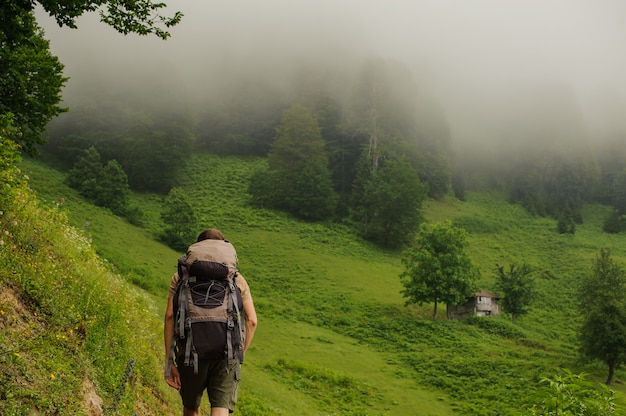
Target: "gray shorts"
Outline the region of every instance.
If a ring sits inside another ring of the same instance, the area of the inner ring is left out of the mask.
[[[212,408],[228,408],[231,413],[233,412],[237,401],[238,391],[238,386],[240,378],[240,364],[235,360],[229,369],[227,360],[199,360],[198,367],[198,374],[194,374],[193,366],[185,366],[179,358],[177,366],[180,374],[181,384],[180,392],[184,406],[188,409],[197,409],[200,405],[205,388]]]

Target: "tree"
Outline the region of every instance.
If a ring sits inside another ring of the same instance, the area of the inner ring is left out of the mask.
[[[91,200],[95,200],[97,196],[96,186],[98,180],[102,175],[103,166],[100,153],[93,146],[83,152],[82,156],[79,157],[73,167],[68,172],[65,179],[67,185],[77,190],[84,197]]]
[[[96,205],[108,208],[115,214],[124,215],[127,209],[129,194],[130,193],[127,175],[117,161],[111,159],[103,166],[101,157],[98,151],[93,147],[84,151],[83,156],[79,157],[75,165],[68,173],[66,177],[66,183],[75,189],[85,198],[91,201]]]
[[[504,310],[510,314],[513,322],[517,316],[527,314],[533,295],[534,281],[530,275],[532,271],[528,264],[523,264],[519,266],[511,264],[508,272],[505,271],[503,266],[496,265],[496,285],[503,295],[502,304]]]
[[[63,66],[58,59],[49,52],[49,42],[43,38],[43,32],[36,24],[33,17],[29,15],[24,15],[24,22],[30,31],[17,39],[11,40],[11,33],[0,31],[0,114],[13,113],[15,125],[20,129],[21,135],[15,139],[27,153],[32,154],[37,154],[36,146],[45,143],[42,134],[48,122],[55,116],[67,110],[59,106],[62,88],[67,79],[62,76]],[[7,6],[4,2],[0,9],[0,13],[7,12],[3,9]],[[6,26],[0,23],[0,27]]]
[[[31,154],[37,153],[37,146],[45,143],[42,134],[48,122],[57,115],[67,110],[59,106],[61,99],[61,90],[67,79],[62,75],[63,66],[57,58],[50,53],[49,42],[43,38],[43,32],[36,22],[34,12],[37,3],[61,25],[76,28],[76,18],[87,12],[99,11],[102,21],[124,34],[134,32],[142,35],[153,34],[164,39],[169,36],[167,29],[179,23],[182,17],[181,13],[177,12],[171,17],[160,16],[159,12],[167,4],[148,0],[121,1],[117,0],[98,0],[94,1],[76,0],[53,1],[49,0],[30,1],[16,0],[3,0],[0,4],[0,114],[13,113],[15,126],[22,132],[17,141],[24,150]]]
[[[414,246],[403,252],[402,263],[405,269],[401,276],[404,287],[402,294],[407,299],[406,304],[430,302],[434,303],[433,319],[436,318],[438,303],[443,302],[447,304],[458,304],[464,301],[476,291],[474,285],[479,275],[479,271],[472,263],[466,251],[468,244],[466,232],[463,228],[454,227],[449,220],[438,224],[423,224]]]
[[[128,177],[119,163],[115,160],[109,160],[103,168],[101,172],[101,176],[96,186],[96,192],[95,203],[97,205],[109,208],[114,214],[125,215],[127,209],[130,192],[128,181]]]
[[[621,217],[617,209],[613,209],[609,215],[605,219],[603,223],[603,231],[607,233],[614,234],[620,233],[622,229]]]
[[[426,187],[421,183],[417,174],[406,161],[396,160],[385,160],[377,170],[367,177],[359,196],[355,203],[356,217],[363,225],[363,232],[365,237],[378,242],[385,246],[398,247],[408,242],[416,231],[421,221],[420,207],[426,196]]]
[[[622,267],[614,261],[608,249],[602,249],[593,261],[593,266],[591,272],[584,276],[579,289],[579,297],[581,308],[584,312],[583,323],[579,329],[580,353],[587,358],[600,360],[608,366],[607,385],[612,383],[615,369],[626,361],[626,275]]]
[[[327,167],[321,161],[313,160],[307,164],[293,176],[291,181],[287,184],[288,188],[285,197],[285,202],[289,211],[299,217],[308,220],[323,220],[328,218],[333,215],[337,206],[338,199],[338,195],[334,192],[331,178],[331,174]]]
[[[102,22],[112,27],[122,34],[136,33],[140,35],[146,35],[153,34],[163,39],[167,39],[170,35],[167,29],[176,25],[181,21],[183,14],[176,11],[172,17],[161,16],[160,10],[168,6],[164,3],[145,0],[121,1],[117,0],[63,0],[59,1],[51,0],[26,1],[14,0],[4,0],[2,8],[3,15],[9,18],[0,25],[3,30],[15,33],[20,31],[19,22],[16,16],[32,15],[37,3],[41,5],[46,12],[55,19],[59,26],[67,26],[71,28],[77,28],[76,20],[85,13],[98,11]]]
[[[272,179],[272,184],[256,175],[250,185],[250,191],[256,201],[271,202],[275,208],[284,209],[301,218],[312,220],[318,220],[327,218],[334,213],[338,198],[332,186],[331,173],[328,167],[328,160],[325,150],[325,142],[321,135],[317,120],[304,105],[294,105],[283,112],[281,123],[276,129],[276,137],[272,145],[268,156],[269,174],[266,179]],[[273,184],[274,191],[269,190]],[[254,186],[261,186],[255,190]]]
[[[194,234],[197,227],[197,218],[194,210],[185,192],[180,188],[172,188],[165,199],[161,216],[162,220],[166,223],[166,227],[162,237],[163,242],[175,250],[184,250],[196,239]]]
[[[296,172],[310,162],[316,160],[327,165],[327,156],[325,152],[325,141],[321,135],[318,123],[307,107],[297,104],[283,112],[280,125],[276,129],[276,135],[268,155],[269,169],[280,170],[290,174]]]

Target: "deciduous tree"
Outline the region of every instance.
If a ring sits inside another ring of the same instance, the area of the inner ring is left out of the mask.
[[[475,289],[474,284],[479,275],[477,267],[473,265],[469,256],[466,251],[468,244],[466,233],[464,229],[453,226],[451,222],[447,221],[441,223],[431,224],[423,224],[414,246],[403,252],[402,263],[405,269],[401,276],[404,288],[402,292],[407,304],[430,302],[434,303],[433,318],[436,318],[438,304],[442,302],[449,305],[461,303],[474,293]]]
[[[195,239],[195,234],[197,227],[197,217],[186,193],[180,188],[172,188],[165,199],[161,216],[166,225],[165,231],[162,236],[162,240],[173,249],[179,250],[183,250],[191,244]]]
[[[612,383],[615,369],[626,361],[626,275],[623,269],[612,257],[609,249],[602,249],[593,261],[593,266],[591,272],[585,275],[580,286],[579,297],[581,309],[583,313],[583,322],[579,330],[580,352],[587,358],[600,360],[608,366],[607,385]]]
[[[127,209],[129,193],[128,177],[122,168],[116,160],[110,160],[103,166],[101,157],[98,151],[92,146],[84,152],[83,156],[79,158],[74,166],[68,173],[66,177],[66,183],[77,190],[85,198],[91,201],[96,205],[108,208],[115,214],[124,215]]]
[[[272,180],[275,191],[268,192],[268,181],[260,179],[255,175],[255,181],[251,182],[251,187],[262,186],[260,190],[250,189],[256,201],[272,202],[275,208],[284,209],[300,218],[312,220],[319,220],[327,218],[334,213],[338,198],[332,186],[331,173],[328,167],[328,158],[325,152],[325,142],[321,135],[317,121],[307,107],[297,104],[284,111],[280,124],[276,129],[276,136],[268,156],[268,161],[270,173],[267,178]],[[272,198],[258,198],[264,194]]]
[[[507,273],[502,266],[496,265],[496,284],[503,297],[502,302],[503,310],[511,314],[511,319],[515,322],[515,318],[528,312],[533,295],[534,281],[531,276],[532,268],[525,263],[520,266],[511,264]]]
[[[355,202],[355,212],[358,219],[363,226],[364,236],[385,246],[399,247],[407,243],[417,230],[421,221],[420,207],[426,196],[426,186],[421,183],[417,174],[404,160],[385,160],[377,171],[371,173],[366,179],[359,197]]]
[[[0,4],[0,114],[13,113],[15,125],[22,133],[17,140],[24,150],[32,154],[38,153],[37,146],[45,143],[42,134],[47,124],[51,119],[66,110],[59,105],[61,98],[61,90],[67,79],[62,74],[63,66],[56,56],[51,55],[48,42],[44,37],[43,32],[36,22],[34,14],[35,7],[39,5],[56,20],[60,26],[76,27],[76,19],[86,12],[99,11],[102,21],[124,34],[134,32],[142,35],[153,34],[164,39],[169,36],[168,28],[177,24],[182,19],[182,14],[176,11],[171,17],[161,16],[160,11],[165,7],[165,3],[148,0],[121,1],[117,0],[98,0],[94,1],[76,0],[53,1],[49,0],[28,1],[18,0],[3,0]]]

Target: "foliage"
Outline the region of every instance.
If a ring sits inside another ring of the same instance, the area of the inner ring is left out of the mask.
[[[134,287],[111,272],[111,266],[98,257],[84,234],[69,225],[66,215],[58,208],[42,206],[19,173],[15,171],[11,187],[4,187],[0,193],[0,262],[4,265],[0,271],[0,395],[0,413],[8,415],[27,415],[86,414],[88,410],[83,394],[91,393],[93,399],[101,398],[104,409],[111,409],[114,402],[119,399],[119,415],[129,415],[142,408],[162,409],[164,413],[174,413],[164,400],[168,395],[159,383],[162,363],[158,332],[161,324],[149,299]],[[137,363],[126,393],[118,398],[118,388],[125,366],[132,357]],[[129,319],[142,325],[128,325]]]
[[[37,25],[32,14],[22,11],[15,12],[20,8],[11,0],[0,5],[1,27],[9,26],[20,32],[19,37],[15,32],[0,30],[0,114],[13,113],[14,123],[20,130],[20,136],[12,138],[26,151],[31,154],[37,153],[37,146],[46,142],[41,137],[48,122],[55,116],[65,111],[59,104],[61,97],[61,90],[67,79],[62,74],[63,66],[56,57],[50,53],[48,41],[44,39],[43,31]],[[20,23],[19,29],[12,26]],[[30,5],[29,2],[20,2]]]
[[[615,401],[614,392],[605,386],[589,382],[585,378],[585,374],[574,374],[568,370],[563,370],[563,374],[541,379],[541,384],[545,387],[534,395],[534,402],[526,406],[528,410],[528,415],[548,416],[552,415],[573,416],[609,416],[615,414]]]
[[[598,359],[608,366],[608,376],[605,384],[611,384],[613,380],[615,369],[625,362],[626,358],[626,275],[622,267],[611,256],[610,250],[603,248],[593,261],[592,271],[584,276],[580,287],[579,298],[582,310],[584,311],[583,322],[579,332],[579,338],[581,343],[580,350],[583,356],[592,359]]]
[[[533,298],[534,279],[530,276],[532,272],[531,267],[525,263],[520,266],[511,264],[507,273],[502,266],[496,265],[496,284],[503,297],[502,301],[502,306],[505,311],[511,314],[511,319],[515,322],[515,318],[528,313],[528,309]]]
[[[386,160],[378,170],[365,178],[361,195],[354,203],[354,215],[363,228],[365,238],[375,241],[386,247],[400,247],[410,242],[420,223],[422,218],[419,210],[426,197],[426,189],[408,163],[400,160]]]
[[[84,197],[88,199],[98,206],[109,208],[114,214],[124,215],[127,211],[129,192],[128,179],[126,174],[116,160],[110,160],[103,166],[100,155],[93,146],[84,152],[83,156],[79,158],[74,166],[68,173],[66,177],[66,183],[78,191]]]
[[[529,263],[536,272],[537,302],[524,319],[514,324],[503,318],[478,319],[461,322],[429,319],[433,305],[403,307],[400,258],[397,253],[381,250],[361,240],[347,227],[298,221],[279,212],[249,207],[244,187],[253,172],[266,164],[266,160],[193,154],[179,184],[193,199],[191,204],[202,222],[220,227],[237,246],[243,272],[251,286],[262,326],[246,361],[240,392],[242,405],[234,413],[243,415],[292,414],[295,407],[301,416],[316,416],[325,411],[304,389],[294,389],[291,376],[275,378],[264,366],[282,359],[290,364],[304,364],[315,373],[330,370],[337,375],[348,375],[360,385],[375,387],[380,398],[372,401],[366,413],[381,415],[416,415],[519,416],[542,375],[555,373],[555,365],[592,373],[593,380],[605,376],[602,366],[591,364],[580,369],[576,354],[576,332],[581,319],[574,291],[576,280],[597,246],[608,243],[618,259],[624,258],[624,235],[608,236],[600,231],[603,217],[610,209],[597,205],[587,206],[584,212],[586,220],[576,235],[565,238],[554,233],[552,219],[535,217],[495,194],[468,192],[464,204],[452,198],[424,203],[423,215],[431,221],[462,217],[481,230],[468,232],[468,251],[482,269],[492,269],[497,262]],[[148,230],[140,230],[85,202],[63,184],[58,172],[28,158],[19,166],[28,173],[41,198],[54,206],[62,195],[67,199],[61,206],[81,229],[87,219],[94,247],[128,280],[149,288],[161,309],[177,254],[150,240],[161,232],[159,217],[163,198],[153,194],[134,194],[131,200],[145,211]],[[615,383],[618,410],[623,407],[624,384]],[[492,273],[481,280],[480,285],[493,286]],[[616,373],[617,382],[625,378],[621,367]],[[172,397],[170,404],[179,405],[179,397]]]
[[[576,226],[574,218],[572,213],[570,209],[566,208],[560,212],[557,216],[557,232],[560,234],[575,234],[576,230]]]
[[[405,289],[402,292],[407,304],[415,303],[434,302],[433,318],[436,317],[438,303],[443,302],[449,305],[453,305],[461,303],[475,291],[475,282],[479,276],[478,269],[473,265],[469,256],[466,251],[468,244],[466,232],[462,229],[453,226],[449,221],[430,225],[426,224],[422,225],[420,233],[414,246],[404,251],[402,259],[402,263],[405,269],[400,276]]]
[[[15,164],[20,161],[20,147],[14,138],[20,136],[20,130],[15,126],[12,114],[8,113],[9,114],[0,114],[0,175],[2,175],[3,183],[8,184],[10,179],[14,177],[8,172],[15,169]]]
[[[323,220],[332,216],[335,212],[337,206],[338,198],[337,194],[334,192],[329,169],[321,161],[313,160],[307,163],[288,180],[283,189],[284,204],[289,212],[293,213],[298,217],[307,220]]]
[[[162,241],[175,250],[185,250],[193,241],[194,243],[198,225],[196,215],[187,195],[182,188],[172,188],[165,199],[161,216],[162,220],[166,223],[166,229],[162,236]]]
[[[38,153],[37,145],[45,144],[42,134],[50,119],[67,110],[59,106],[62,88],[67,80],[62,74],[63,66],[56,56],[51,54],[49,42],[44,38],[43,32],[36,23],[34,15],[35,6],[38,4],[55,19],[60,26],[76,27],[76,19],[84,13],[100,10],[101,20],[122,33],[154,34],[164,39],[170,36],[166,29],[180,22],[182,15],[177,11],[171,18],[159,15],[159,10],[165,7],[165,3],[156,3],[150,0],[140,0],[129,2],[110,0],[87,1],[83,0],[71,1],[54,1],[46,0],[32,1],[6,0],[0,6],[0,89],[0,114],[14,113],[15,123],[20,129],[22,134],[17,142],[30,154]]]
[[[606,232],[612,234],[616,234],[622,231],[621,217],[618,210],[614,210],[605,218],[602,229]]]
[[[94,1],[80,0],[66,0],[62,1],[38,0],[37,2],[54,18],[60,26],[77,27],[76,19],[87,12],[99,11],[101,21],[112,27],[122,34],[136,33],[140,35],[153,34],[163,39],[167,39],[170,35],[167,29],[178,24],[182,18],[182,13],[177,12],[171,17],[162,16],[159,11],[166,7],[166,3],[149,0],[137,0],[130,2],[122,2],[114,0],[98,0]],[[35,2],[25,4],[20,2],[11,0],[7,2],[7,8],[30,12],[34,10]]]
[[[183,106],[177,106],[176,110],[165,116],[149,108],[136,108],[132,101],[133,90],[119,91],[113,103],[107,96],[85,97],[81,100],[81,106],[50,123],[46,137],[50,143],[45,149],[47,154],[51,154],[64,165],[72,166],[86,149],[93,146],[105,160],[117,160],[128,176],[129,186],[134,190],[167,193],[174,183],[177,173],[185,166],[196,137],[192,134],[193,121]]]
[[[324,149],[325,144],[316,120],[308,109],[302,105],[295,105],[283,112],[281,123],[276,129],[276,138],[272,144],[268,157],[269,171],[264,178],[258,174],[252,180],[249,187],[254,202],[258,204],[270,204],[271,207],[283,209],[300,218],[308,220],[320,220],[328,218],[335,212],[338,198],[333,188],[330,171],[328,167],[328,159]]]
[[[270,169],[282,171],[291,174],[297,171],[311,161],[316,161],[327,164],[327,157],[324,151],[325,142],[321,135],[317,121],[308,109],[302,105],[294,105],[283,112],[280,124],[276,129],[276,135],[268,156],[268,160]]]
[[[541,215],[548,215],[554,218],[559,222],[558,233],[575,233],[575,223],[582,223],[582,207],[584,203],[592,199],[593,190],[598,180],[598,168],[595,160],[584,153],[569,155],[567,153],[561,154],[553,150],[538,155],[539,149],[533,149],[534,153],[525,160],[525,156],[520,156],[523,161],[517,167],[509,168],[507,173],[508,187],[512,201],[520,203],[531,212]]]

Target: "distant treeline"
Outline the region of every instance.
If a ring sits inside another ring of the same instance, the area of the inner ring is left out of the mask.
[[[132,190],[165,193],[184,180],[177,175],[192,152],[205,151],[219,154],[268,158],[268,169],[254,175],[249,186],[253,204],[285,210],[304,219],[355,223],[365,237],[389,246],[401,246],[409,240],[420,222],[419,209],[424,198],[438,198],[452,194],[463,201],[466,189],[501,190],[532,212],[557,219],[559,232],[575,232],[575,224],[582,222],[582,204],[597,201],[615,206],[615,214],[607,222],[607,231],[621,231],[621,217],[626,211],[626,179],[624,151],[594,149],[587,144],[581,117],[559,117],[549,113],[534,118],[520,112],[502,135],[498,149],[462,151],[453,148],[449,125],[439,105],[402,65],[377,59],[368,61],[352,73],[341,76],[307,68],[295,73],[289,89],[258,80],[248,81],[197,102],[185,99],[175,85],[152,85],[159,99],[141,100],[141,91],[130,89],[123,91],[89,89],[70,100],[70,111],[54,120],[48,127],[45,149],[69,169],[93,146],[105,161],[116,160],[127,175]],[[569,98],[560,97],[554,106],[570,107]]]

